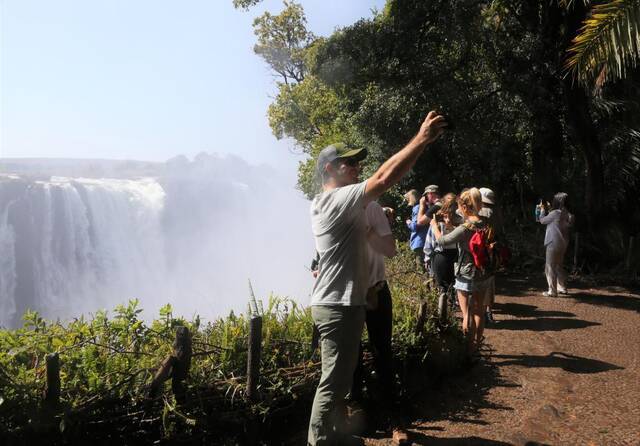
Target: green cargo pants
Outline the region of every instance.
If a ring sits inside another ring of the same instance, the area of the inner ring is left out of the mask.
[[[354,373],[358,360],[359,348],[365,317],[365,306],[312,306],[312,316],[320,334],[322,373],[312,406],[308,437],[308,444],[314,446],[319,445],[336,444],[336,428],[342,425],[345,421],[344,400],[351,388]]]

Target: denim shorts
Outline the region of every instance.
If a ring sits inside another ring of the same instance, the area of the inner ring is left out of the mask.
[[[471,293],[475,291],[481,293],[484,301],[485,297],[484,296],[493,290],[494,282],[494,277],[493,276],[486,278],[479,281],[460,277],[456,277],[454,288],[458,290]]]
[[[473,280],[460,277],[456,277],[454,287],[457,290],[471,293],[473,290]]]

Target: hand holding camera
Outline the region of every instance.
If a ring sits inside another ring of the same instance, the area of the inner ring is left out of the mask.
[[[536,205],[535,210],[535,220],[538,221],[542,216],[547,214],[548,213],[548,209],[551,205],[547,202],[546,202],[541,198]]]

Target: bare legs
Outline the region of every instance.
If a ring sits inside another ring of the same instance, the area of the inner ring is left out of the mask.
[[[478,350],[483,339],[485,321],[484,314],[484,292],[479,292],[481,293],[474,292],[471,300],[470,307],[471,317],[473,321],[472,335],[470,338],[470,342],[469,349],[472,353]]]
[[[469,320],[469,297],[470,293],[462,290],[457,290],[457,295],[460,308],[463,316],[462,327],[463,334],[468,335],[470,327]]]
[[[458,300],[463,317],[462,326],[462,330],[469,342],[467,350],[471,353],[477,351],[483,339],[484,325],[484,312],[483,297],[482,293],[470,293],[465,291],[457,290]]]

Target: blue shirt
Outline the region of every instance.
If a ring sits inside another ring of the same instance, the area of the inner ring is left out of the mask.
[[[429,228],[427,226],[417,225],[417,219],[420,206],[421,205],[417,204],[412,208],[412,214],[411,223],[406,224],[411,232],[410,239],[410,246],[411,250],[419,248],[422,249],[424,246],[427,232]]]

